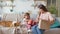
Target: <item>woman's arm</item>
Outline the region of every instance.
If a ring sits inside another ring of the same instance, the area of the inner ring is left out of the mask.
[[[52,17],[51,13],[49,13],[48,18],[49,23],[52,24],[53,24],[55,20],[56,19]]]
[[[39,21],[39,17],[38,15],[35,21],[37,24]]]
[[[50,20],[49,18],[48,22],[52,25],[54,23],[55,19],[55,18],[51,17],[54,18]]]
[[[35,21],[37,23],[38,23],[40,19],[41,12],[39,10],[38,15]]]

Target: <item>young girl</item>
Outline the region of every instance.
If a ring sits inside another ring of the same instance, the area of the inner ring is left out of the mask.
[[[33,20],[30,19],[30,14],[29,13],[25,13],[24,16],[24,20],[23,18],[22,24],[26,25],[28,30],[30,31],[32,26],[34,25],[33,22],[34,24]]]

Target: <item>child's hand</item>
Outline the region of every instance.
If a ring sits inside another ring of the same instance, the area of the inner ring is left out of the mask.
[[[29,29],[28,32],[31,32],[31,29]]]
[[[34,22],[31,20],[29,20],[28,24],[32,24]]]

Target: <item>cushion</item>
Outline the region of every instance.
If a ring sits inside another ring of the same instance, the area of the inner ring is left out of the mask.
[[[60,23],[58,19],[56,19],[54,23],[54,24],[51,25],[50,28],[55,28],[59,26],[60,26]]]

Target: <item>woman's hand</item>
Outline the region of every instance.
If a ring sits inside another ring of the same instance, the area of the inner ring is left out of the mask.
[[[35,21],[37,24],[39,22],[40,16],[38,15]]]
[[[55,20],[49,20],[51,19],[45,20],[47,19],[41,19],[41,20],[50,24],[53,24]]]

